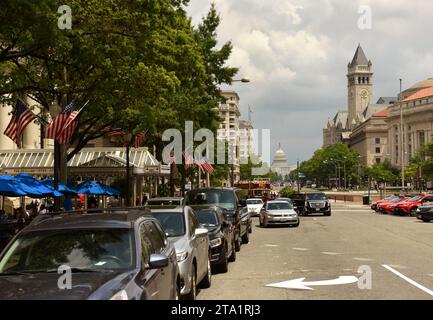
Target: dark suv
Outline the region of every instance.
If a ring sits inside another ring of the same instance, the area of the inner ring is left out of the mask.
[[[240,196],[238,198],[237,191],[241,192],[243,190],[232,188],[203,188],[192,190],[185,196],[185,204],[191,206],[196,210],[199,208],[205,208],[211,206],[218,206],[224,209],[224,213],[225,217],[232,225],[234,232],[235,247],[236,251],[240,251],[241,243],[249,243],[249,230],[251,230],[251,218],[247,210],[241,210],[246,204],[242,204],[242,201],[238,200]]]
[[[328,199],[325,194],[326,193],[320,192],[309,192],[307,193],[297,193],[293,194],[291,198],[293,205],[295,209],[299,215],[306,215],[310,213],[322,213],[326,216],[331,216],[331,205]]]
[[[3,251],[0,258],[0,299],[77,299],[100,300],[158,299],[175,299],[179,297],[180,281],[175,249],[167,239],[159,221],[150,215],[149,210],[139,209],[119,209],[102,213],[72,213],[49,216],[40,216],[18,234]]]

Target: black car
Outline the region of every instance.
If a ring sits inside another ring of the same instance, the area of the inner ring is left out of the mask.
[[[427,205],[423,205],[417,208],[416,213],[417,219],[421,220],[424,222],[429,222],[433,220],[433,204],[425,204]]]
[[[331,206],[330,202],[324,192],[308,192],[306,193],[297,193],[293,194],[291,198],[293,205],[295,209],[299,215],[306,215],[312,213],[322,213],[326,216],[331,216]]]
[[[0,299],[62,299],[73,300],[77,299],[100,300],[159,299],[174,299],[179,297],[180,281],[175,249],[167,239],[158,220],[152,217],[148,210],[139,210],[135,209],[125,210],[118,209],[114,212],[83,214],[72,213],[48,216],[40,216],[18,234],[8,245],[0,256]]]
[[[246,206],[246,202],[243,200],[241,201],[237,200],[241,198],[236,194],[242,192],[242,190],[233,188],[224,188],[204,188],[192,190],[185,196],[185,204],[195,206],[199,205],[203,208],[211,206],[218,206],[224,209],[224,215],[227,221],[231,223],[234,230],[235,247],[236,251],[240,251],[241,243],[249,243],[249,232],[251,229],[251,218],[247,210],[242,210],[242,208]]]
[[[231,225],[231,223],[226,220],[224,214],[224,209],[217,207],[210,207],[212,208],[200,209],[195,210],[195,213],[201,225],[209,230],[208,234],[211,244],[211,262],[212,266],[216,267],[219,271],[224,273],[228,271],[228,261],[233,262],[236,258],[235,242]]]

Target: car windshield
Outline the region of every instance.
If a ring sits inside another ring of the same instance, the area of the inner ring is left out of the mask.
[[[104,270],[131,269],[134,265],[134,238],[132,229],[119,228],[113,229],[63,230],[37,231],[24,234],[18,237],[3,256],[0,262],[0,273],[17,272],[39,273],[52,272],[56,272],[60,266],[65,265],[72,269],[91,270]]]
[[[389,201],[391,203],[396,203],[406,200],[403,198],[398,197]]]
[[[310,193],[312,194],[307,194],[306,197],[307,200],[325,200],[327,199],[325,194],[323,193]]]
[[[203,211],[198,211],[197,210],[196,215],[199,221],[199,223],[206,227],[215,227],[219,224],[217,216],[215,212],[214,211],[202,210]]]
[[[421,199],[421,196],[415,196],[407,200],[409,202],[413,202],[417,201]]]
[[[187,196],[186,200],[186,204],[191,205],[209,205],[207,204],[217,205],[226,209],[233,210],[236,202],[234,192],[229,190],[199,190],[195,191],[190,191]]]
[[[182,212],[176,213],[178,212],[168,212],[164,213],[162,212],[154,213],[154,215],[159,221],[163,227],[168,237],[175,237],[182,236],[186,233],[185,222],[185,218]]]
[[[246,199],[246,203],[247,205],[258,204],[263,204],[263,201],[260,199],[248,199],[247,201]]]
[[[275,203],[269,202],[267,205],[267,209],[270,210],[282,210],[291,209],[293,208],[291,204],[287,202],[273,202]]]
[[[180,200],[174,199],[156,199],[154,200],[148,200],[147,203],[149,205],[180,205]]]

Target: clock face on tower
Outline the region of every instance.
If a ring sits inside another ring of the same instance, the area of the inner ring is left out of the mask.
[[[360,96],[361,106],[363,109],[367,107],[368,106],[370,102],[369,99],[369,95],[368,91],[364,89],[365,90],[361,90],[359,94]]]

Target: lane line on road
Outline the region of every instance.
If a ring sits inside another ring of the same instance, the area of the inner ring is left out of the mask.
[[[354,257],[353,260],[362,261],[374,261],[374,259],[366,258],[358,257]]]
[[[387,265],[381,265],[385,268],[409,283],[423,291],[432,296],[433,296],[433,291],[425,287],[411,279],[399,272],[391,267]]]
[[[307,248],[302,248],[296,247],[291,249],[294,249],[292,250],[301,251],[307,251],[311,250]]]
[[[322,254],[329,255],[339,255],[342,253],[332,252],[322,252]]]

